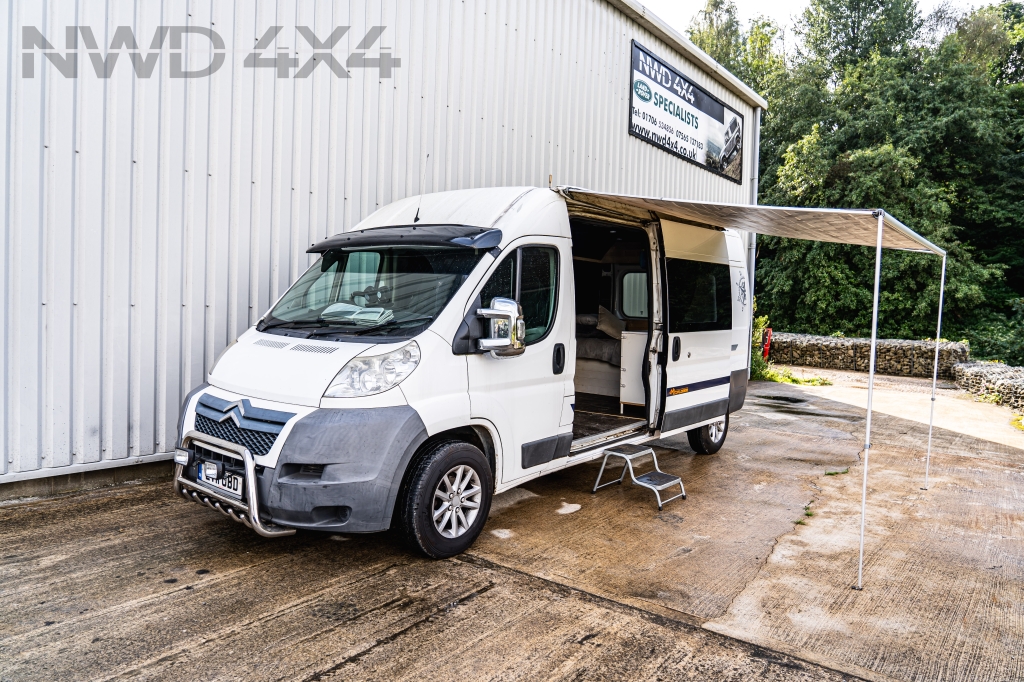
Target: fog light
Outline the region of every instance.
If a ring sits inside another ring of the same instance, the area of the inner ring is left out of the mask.
[[[175,463],[184,466],[182,467],[187,467],[191,464],[192,452],[181,448],[176,448],[174,455],[174,459]]]

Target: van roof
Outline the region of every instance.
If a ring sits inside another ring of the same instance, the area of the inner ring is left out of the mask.
[[[376,211],[354,226],[350,231],[356,231],[377,227],[403,225],[458,225],[485,228],[490,228],[519,199],[536,187],[496,187],[448,191],[413,196],[393,202]]]

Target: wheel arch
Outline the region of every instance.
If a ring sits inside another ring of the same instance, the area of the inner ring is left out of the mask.
[[[478,448],[485,456],[491,469],[493,485],[496,489],[498,482],[497,469],[499,453],[495,441],[495,437],[486,426],[479,424],[469,424],[438,432],[424,440],[409,459],[402,472],[397,494],[390,508],[390,526],[394,526],[398,510],[407,492],[411,473],[415,468],[416,463],[428,452],[441,443],[455,441],[460,441],[468,443]]]

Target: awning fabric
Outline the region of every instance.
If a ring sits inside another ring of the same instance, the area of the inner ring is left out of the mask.
[[[599,209],[614,211],[625,205],[644,211],[649,211],[670,219],[706,228],[737,229],[765,235],[875,247],[877,239],[879,213],[884,214],[883,248],[934,253],[943,257],[946,252],[880,209],[826,209],[701,202],[603,193],[572,187],[559,187],[558,191],[569,200],[589,205]]]
[[[654,215],[708,229],[735,229],[766,235],[875,247],[875,261],[868,390],[864,448],[858,572],[855,590],[863,590],[866,512],[872,419],[872,406],[876,358],[882,258],[882,248],[933,253],[942,257],[938,309],[928,446],[926,458],[924,491],[928,489],[943,304],[947,253],[881,210],[817,209],[699,202],[609,194],[569,187],[558,187],[570,205],[581,206],[598,213],[629,215],[636,220]]]

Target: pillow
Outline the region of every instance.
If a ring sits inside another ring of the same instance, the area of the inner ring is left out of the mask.
[[[598,314],[576,314],[576,323],[580,325],[596,327],[598,323]]]
[[[597,329],[603,332],[612,338],[619,339],[626,326],[625,322],[621,320],[603,306],[599,308]]]

